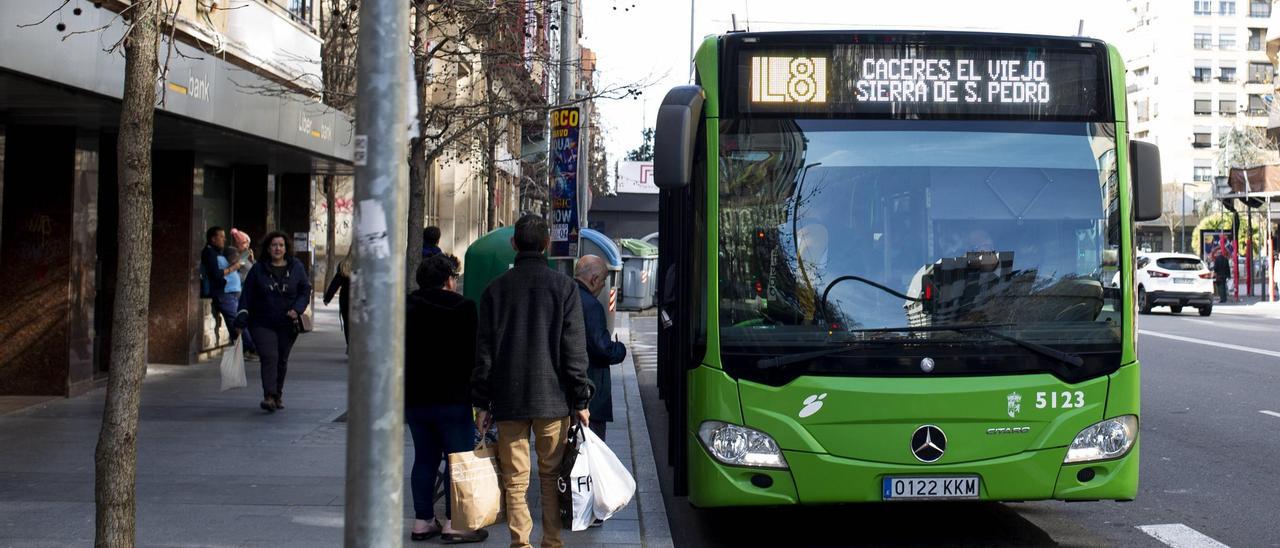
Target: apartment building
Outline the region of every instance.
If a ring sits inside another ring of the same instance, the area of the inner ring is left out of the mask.
[[[310,265],[310,237],[318,174],[349,173],[353,127],[349,117],[320,104],[319,3],[308,0],[197,0],[177,3],[171,30],[158,46],[163,70],[153,144],[153,233],[148,360],[153,363],[190,364],[227,343],[227,333],[212,317],[208,300],[200,299],[199,257],[209,226],[238,227],[258,240],[271,229],[292,234],[300,258]],[[118,15],[132,4],[120,0],[0,2],[0,209],[0,338],[0,395],[74,395],[90,389],[109,367],[116,266],[135,258],[119,256],[116,249],[118,206],[116,140],[124,73],[124,56],[107,50],[122,37],[126,22]]]
[[[1172,202],[1180,207],[1165,214],[1168,218],[1139,226],[1139,246],[1157,250],[1183,249],[1179,230],[1170,238],[1170,225],[1186,226],[1189,232],[1199,220],[1193,213],[1211,197],[1212,181],[1220,175],[1219,158],[1223,137],[1234,127],[1267,128],[1275,87],[1275,69],[1267,54],[1267,36],[1272,10],[1271,0],[1126,0],[1131,25],[1119,45],[1128,70],[1128,112],[1131,136],[1160,145],[1165,186],[1187,196]]]

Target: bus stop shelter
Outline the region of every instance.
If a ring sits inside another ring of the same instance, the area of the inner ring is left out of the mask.
[[[1280,166],[1274,163],[1243,168],[1232,168],[1228,177],[1219,177],[1214,188],[1215,198],[1222,201],[1224,207],[1234,212],[1237,238],[1240,233],[1239,213],[1243,208],[1247,213],[1245,230],[1251,235],[1253,230],[1252,221],[1255,210],[1262,209],[1265,215],[1266,223],[1261,231],[1263,240],[1261,248],[1264,254],[1264,263],[1267,274],[1264,295],[1269,302],[1277,299],[1275,283],[1278,266],[1276,250],[1277,229],[1273,224],[1280,219]],[[1248,287],[1252,290],[1252,259],[1255,251],[1251,246],[1247,251],[1248,266],[1247,271]],[[1238,297],[1239,276],[1236,276],[1236,292]]]

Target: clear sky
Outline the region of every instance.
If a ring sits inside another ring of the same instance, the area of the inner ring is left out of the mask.
[[[739,28],[760,31],[812,29],[819,30],[874,28],[982,30],[1057,35],[1075,35],[1083,18],[1085,35],[1113,42],[1122,37],[1126,24],[1125,0],[821,0],[696,0],[694,34],[699,43],[704,36],[730,31],[735,14]],[[603,115],[610,161],[620,160],[624,153],[640,144],[642,128],[652,126],[656,110],[668,88],[689,82],[690,0],[577,0],[583,2],[583,45],[597,52],[599,76],[604,85],[638,82],[652,82],[640,98],[599,102],[598,107]]]

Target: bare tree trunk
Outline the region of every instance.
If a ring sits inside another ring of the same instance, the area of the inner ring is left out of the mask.
[[[486,123],[486,167],[486,189],[487,193],[486,206],[486,233],[492,231],[496,228],[496,187],[497,183],[496,176],[496,140],[495,131],[496,120],[490,118]]]
[[[326,257],[325,282],[333,278],[336,272],[337,259],[336,224],[337,181],[335,175],[329,174],[324,176],[324,190],[326,197],[327,222],[326,239]]]
[[[428,113],[426,80],[429,60],[427,53],[429,42],[428,31],[429,27],[425,4],[414,3],[414,39],[413,51],[414,59],[414,69],[418,100],[418,136],[412,139],[410,148],[409,171],[408,232],[406,248],[406,290],[412,291],[416,286],[416,271],[421,261],[423,244],[423,234],[425,216],[428,174],[431,165],[426,156],[427,111]]]
[[[486,159],[485,164],[486,208],[486,233],[493,231],[496,227],[496,169],[497,121],[494,116],[494,104],[497,100],[494,89],[491,62],[483,61],[485,70],[486,98],[485,142],[484,142]]]
[[[160,0],[135,0],[125,47],[125,80],[118,135],[119,207],[118,249],[120,256],[134,259],[119,262],[114,310],[111,361],[103,419],[95,454],[96,547],[132,547],[135,542],[137,429],[139,417],[141,382],[146,372],[146,359],[152,241],[152,146],[158,70],[157,53],[159,42]]]

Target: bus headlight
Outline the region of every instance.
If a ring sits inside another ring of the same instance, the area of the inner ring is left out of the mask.
[[[1133,415],[1126,415],[1098,422],[1082,430],[1073,441],[1064,460],[1064,464],[1080,463],[1117,458],[1127,453],[1136,439],[1138,431],[1138,418]]]
[[[700,425],[698,435],[704,446],[712,456],[723,464],[752,467],[786,469],[788,466],[779,446],[769,435],[753,429],[718,421],[706,421]]]

